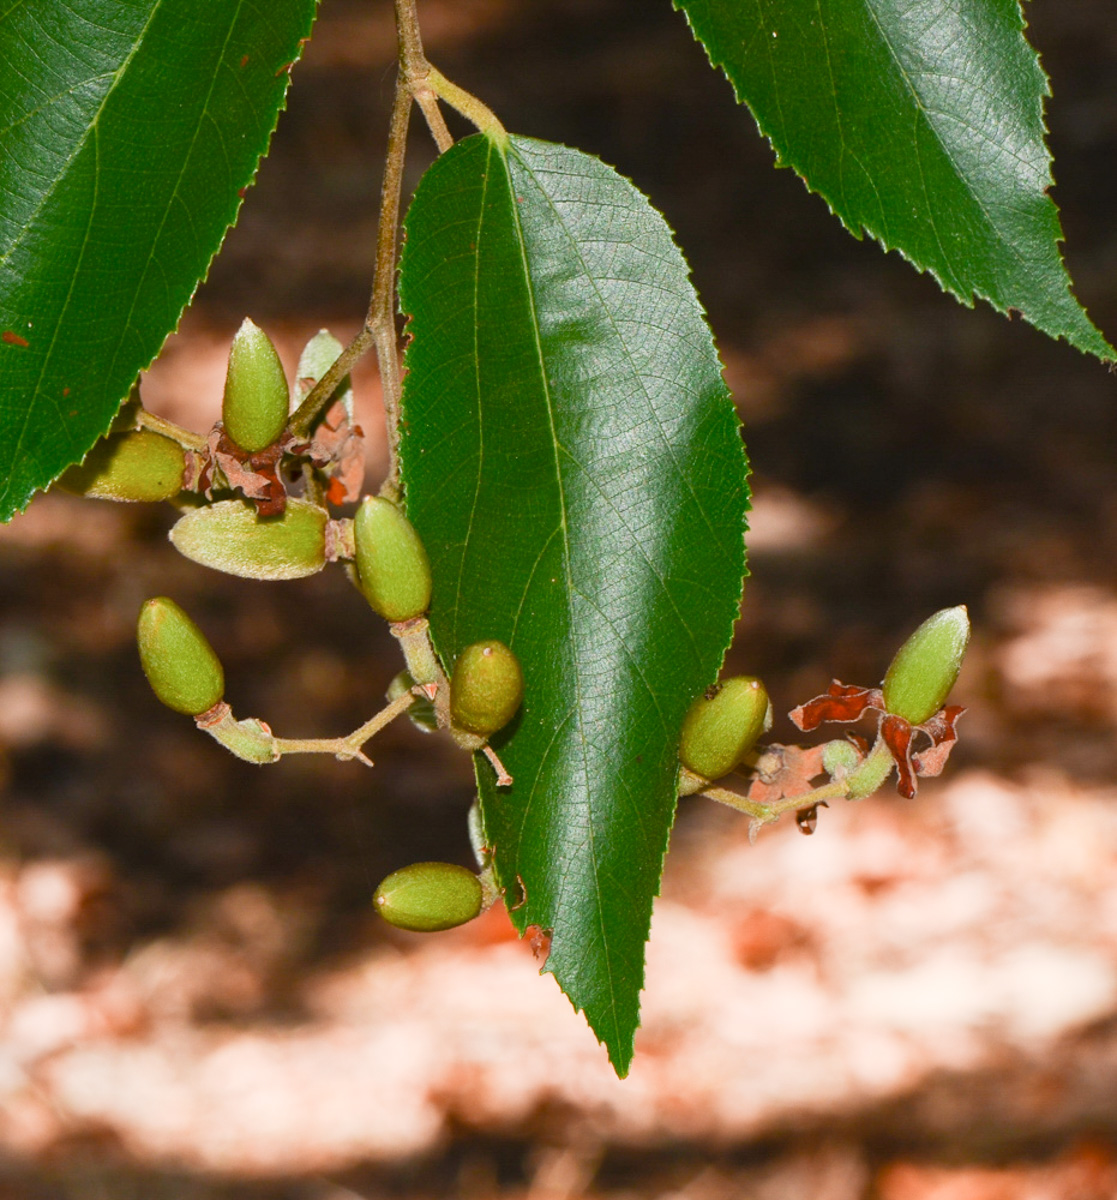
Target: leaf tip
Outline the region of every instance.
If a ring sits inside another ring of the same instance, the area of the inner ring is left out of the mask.
[[[610,1064],[619,1080],[626,1079],[630,1071],[634,1053],[634,1045],[630,1042],[623,1045],[618,1045],[605,1042]]]

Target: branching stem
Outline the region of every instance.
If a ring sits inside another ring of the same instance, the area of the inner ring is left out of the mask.
[[[708,786],[700,788],[700,794],[744,813],[762,825],[773,822],[786,812],[802,810],[823,802],[835,799],[861,800],[874,793],[887,779],[895,764],[890,751],[882,738],[878,737],[869,753],[849,774],[795,796],[768,803],[752,800],[748,796],[720,786]]]
[[[363,752],[364,744],[411,705],[416,697],[409,691],[388,704],[368,721],[348,736],[330,739],[275,739],[275,746],[280,755],[296,753],[330,753],[343,760],[356,759],[370,766],[371,762]]]
[[[373,286],[368,311],[362,328],[330,368],[319,380],[289,422],[293,432],[303,437],[308,434],[338,385],[354,364],[370,348],[375,346],[382,386],[388,435],[389,469],[382,492],[393,497],[399,492],[398,439],[400,372],[395,324],[394,281],[401,190],[411,99],[408,83],[402,71],[396,85],[381,196]]]
[[[763,823],[773,822],[786,812],[807,808],[824,800],[845,798],[846,788],[844,782],[835,782],[812,789],[801,795],[783,799],[773,803],[763,803],[751,800],[745,795],[720,786],[710,786],[703,788],[700,794],[742,812]]]
[[[441,154],[454,143],[436,102],[440,96],[491,137],[504,144],[508,134],[490,108],[445,78],[429,63],[423,50],[415,0],[395,0],[399,64],[382,186],[373,287],[368,311],[361,329],[303,401],[290,421],[290,428],[297,436],[307,436],[343,377],[369,349],[375,347],[383,393],[388,440],[389,469],[380,494],[397,500],[400,490],[398,454],[401,378],[395,315],[395,270],[404,161],[411,103],[417,101]]]
[[[222,701],[211,710],[197,718],[198,727],[207,732],[237,757],[258,764],[274,762],[285,755],[303,753],[330,753],[341,761],[357,760],[371,767],[373,762],[362,751],[365,743],[408,708],[415,700],[414,693],[406,692],[387,705],[359,728],[347,736],[335,738],[291,739],[275,737],[264,723],[251,718],[237,722],[228,705]]]

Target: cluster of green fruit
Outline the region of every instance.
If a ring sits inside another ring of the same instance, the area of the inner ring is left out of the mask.
[[[112,431],[95,445],[82,463],[66,471],[58,482],[63,489],[88,497],[126,502],[155,502],[176,499],[186,488],[187,455],[199,439],[189,436],[182,440],[147,429],[136,429],[136,406],[126,403]],[[255,454],[276,442],[286,429],[289,411],[289,392],[285,374],[274,345],[263,330],[246,318],[233,340],[230,352],[221,419],[226,434],[247,454]],[[324,330],[307,344],[299,363],[298,376],[321,376],[341,350],[341,345]]]
[[[208,714],[223,703],[225,684],[222,663],[203,633],[179,605],[165,596],[145,601],[139,616],[137,637],[142,667],[158,699],[174,711],[196,717],[204,726]],[[373,899],[377,909],[389,922],[405,929],[424,932],[447,929],[475,918],[496,896],[483,863],[481,876],[452,863],[415,863],[391,874],[380,884]],[[522,676],[515,655],[498,641],[472,644],[459,656],[450,680],[450,708],[453,730],[471,739],[485,739],[506,724],[517,710],[522,694]]]
[[[833,799],[859,800],[873,794],[895,771],[901,796],[915,796],[917,776],[938,775],[956,740],[955,724],[963,709],[943,706],[957,678],[970,636],[969,618],[964,605],[938,611],[920,625],[895,654],[880,688],[847,686],[835,680],[827,693],[793,710],[790,718],[804,731],[811,730],[826,722],[852,722],[873,711],[878,715],[877,738],[871,747],[856,735],[806,750],[793,746],[772,746],[762,753],[755,751],[757,739],[771,726],[771,711],[764,685],[755,677],[736,677],[710,689],[691,706],[683,726],[680,747],[680,795],[701,793],[748,814],[757,825],[776,820],[783,812],[796,811],[803,832],[813,831],[817,808]],[[713,781],[744,765],[754,772],[748,795],[715,786]],[[826,783],[811,787],[810,780],[825,773]]]
[[[264,518],[247,499],[216,499],[230,480],[210,460],[206,498],[184,484],[202,474],[193,460],[202,444],[218,443],[249,471],[270,457],[274,462],[307,446],[289,433],[290,392],[279,357],[265,332],[246,319],[231,343],[220,426],[206,441],[159,420],[160,431],[135,427],[115,430],[60,481],[64,488],[91,497],[121,501],[183,500],[194,505],[173,527],[170,540],[181,553],[198,563],[242,577],[267,580],[296,579],[322,570],[328,561],[341,561],[373,610],[389,622],[404,651],[407,667],[389,687],[388,707],[348,738],[304,740],[278,738],[258,719],[235,721],[225,700],[223,664],[200,629],[179,605],[166,596],[147,600],[140,610],[137,637],[142,667],[158,699],[175,711],[190,716],[236,755],[254,763],[274,762],[285,753],[325,752],[366,761],[360,746],[388,720],[414,706],[416,723],[429,728],[445,727],[464,749],[488,753],[503,783],[511,783],[487,741],[514,717],[523,696],[523,676],[516,655],[500,641],[487,640],[465,647],[447,679],[430,644],[425,617],[433,591],[430,564],[420,537],[398,503],[385,496],[364,496],[353,518],[332,519],[319,500],[330,492],[314,485],[314,470],[302,462],[304,485],[313,498],[283,496],[282,513]],[[376,892],[376,908],[391,922],[416,931],[447,928],[476,916],[496,895],[490,878],[450,864],[421,862],[390,875]],[[304,350],[297,374],[305,384],[320,379],[340,352],[341,345],[323,330]],[[125,419],[134,426],[140,418],[134,404]]]
[[[512,783],[488,741],[514,717],[523,696],[523,676],[515,653],[495,639],[472,644],[460,652],[448,680],[431,644],[425,616],[433,593],[430,563],[419,535],[394,497],[364,496],[353,518],[332,519],[321,501],[335,498],[320,470],[333,468],[327,457],[298,459],[311,445],[289,431],[289,388],[276,351],[265,333],[246,319],[231,345],[221,423],[206,441],[160,421],[161,433],[144,427],[116,431],[61,480],[65,487],[89,496],[131,501],[176,499],[190,477],[192,507],[174,526],[170,538],[180,553],[197,562],[234,575],[271,580],[298,578],[319,571],[330,561],[343,561],[351,578],[400,643],[407,665],[388,688],[388,706],[347,738],[303,740],[277,738],[261,720],[235,721],[224,699],[224,673],[217,655],[191,618],[169,597],[147,600],[139,616],[138,640],[142,666],[159,700],[176,711],[188,715],[232,752],[253,763],[274,762],[285,753],[324,752],[368,762],[360,748],[379,728],[406,710],[423,729],[445,728],[463,749],[485,753],[496,770],[498,786]],[[923,623],[895,655],[880,689],[832,684],[829,692],[790,713],[804,731],[827,721],[855,721],[871,708],[879,713],[877,740],[871,748],[856,738],[839,739],[806,751],[794,746],[755,747],[772,723],[771,703],[760,679],[736,676],[711,687],[690,706],[680,736],[679,795],[701,793],[739,809],[761,825],[793,810],[810,833],[817,807],[833,798],[860,799],[877,790],[895,769],[902,795],[915,795],[915,775],[938,774],[955,739],[954,724],[962,709],[941,708],[958,674],[969,636],[969,618],[962,606],[942,610]],[[474,835],[480,875],[449,863],[416,863],[392,874],[376,889],[375,907],[389,922],[409,930],[448,929],[478,916],[499,894],[479,834]],[[245,499],[217,499],[226,484],[276,466],[286,454],[297,461],[305,485],[303,498],[288,497],[284,482],[277,514],[264,517]],[[298,370],[300,381],[312,383],[325,374],[342,348],[325,330],[305,348]],[[743,765],[754,773],[747,796],[713,784]],[[210,452],[202,470],[191,459],[200,444]],[[811,788],[810,779],[826,773],[828,782]],[[917,734],[929,745],[913,750]]]

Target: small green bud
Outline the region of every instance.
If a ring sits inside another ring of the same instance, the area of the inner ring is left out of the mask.
[[[142,668],[158,699],[168,707],[183,714],[196,716],[209,710],[222,699],[224,692],[224,674],[220,661],[204,635],[180,606],[166,596],[146,600],[140,611],[137,629],[137,638]]]
[[[407,715],[413,724],[424,732],[435,732],[438,728],[437,718],[433,703],[425,697],[414,695],[413,702],[407,710]],[[411,693],[416,682],[410,673],[405,670],[398,673],[391,681],[386,693],[386,697],[390,703],[407,693]]]
[[[832,778],[837,777],[843,778],[857,767],[862,758],[855,746],[845,739],[837,739],[824,744],[822,756],[822,764],[824,769]]]
[[[477,876],[464,867],[443,862],[419,862],[393,872],[381,882],[374,895],[374,904],[384,919],[400,928],[417,932],[430,932],[444,930],[466,923],[479,915],[483,905],[482,888]]]
[[[186,557],[205,566],[241,577],[265,580],[282,580],[304,577],[320,571],[325,564],[325,535],[328,516],[326,511],[307,501],[289,498],[282,516],[259,518],[252,506],[240,500],[223,501],[189,512],[176,523],[169,536],[176,549]]]
[[[113,434],[100,440],[92,449],[81,464],[70,468],[59,478],[58,485],[66,491],[95,498],[129,502],[155,502],[170,499],[181,491],[185,464],[184,451],[178,443],[157,433],[142,430]]]
[[[272,444],[282,433],[287,423],[289,407],[289,389],[282,365],[274,346],[266,333],[246,317],[233,339],[229,355],[222,411],[222,418],[226,433],[243,450],[253,454]]]
[[[389,622],[399,622],[419,616],[426,612],[430,602],[432,581],[428,556],[417,532],[399,507],[383,497],[368,496],[362,501],[354,519],[354,531],[356,563],[361,590],[374,610]]]
[[[901,647],[890,664],[882,686],[885,710],[915,725],[924,723],[941,708],[957,678],[970,636],[970,626],[966,606],[958,606],[938,611],[920,625]]]
[[[706,779],[717,779],[731,772],[750,751],[761,734],[772,725],[771,707],[765,687],[757,677],[737,676],[716,685],[693,702],[684,721],[680,741],[679,758],[687,769]]]
[[[519,707],[523,693],[523,677],[519,661],[511,649],[499,641],[490,639],[467,646],[460,654],[455,664],[450,683],[450,705],[452,724],[460,730],[486,738],[505,726]]]

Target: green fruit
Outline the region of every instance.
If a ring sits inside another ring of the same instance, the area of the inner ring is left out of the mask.
[[[966,606],[958,606],[938,611],[919,626],[901,647],[891,662],[882,685],[884,706],[887,712],[900,717],[914,725],[923,724],[940,709],[957,678],[970,636],[970,626]]]
[[[523,693],[523,678],[519,661],[510,648],[495,639],[468,645],[460,654],[454,667],[450,683],[450,710],[453,725],[463,731],[486,738],[506,725],[519,707]]]
[[[223,401],[222,418],[226,433],[243,450],[253,454],[272,444],[282,433],[287,423],[289,407],[289,389],[282,365],[274,346],[266,333],[246,317],[231,344]]]
[[[687,769],[706,779],[717,779],[733,770],[750,751],[759,737],[771,724],[771,708],[765,687],[757,677],[737,676],[716,685],[693,702],[684,720],[680,741],[679,758]]]
[[[183,714],[196,716],[209,710],[222,699],[224,692],[224,674],[220,661],[205,637],[181,607],[166,596],[146,600],[140,611],[137,629],[137,638],[142,667],[158,699],[168,707]]]
[[[181,491],[185,463],[184,452],[179,443],[156,433],[144,430],[110,435],[97,443],[82,463],[67,470],[57,482],[65,491],[96,498],[129,502],[155,502],[170,499]]]
[[[429,606],[432,585],[429,559],[417,532],[402,511],[386,498],[369,496],[363,500],[354,519],[354,531],[356,563],[361,590],[374,610],[390,622],[399,622],[423,615]]]
[[[241,577],[266,580],[280,580],[304,577],[318,572],[325,564],[325,534],[328,515],[325,510],[306,501],[289,499],[282,516],[259,518],[252,506],[240,500],[223,501],[190,512],[179,520],[170,532],[170,540],[183,556],[203,565]]]
[[[417,932],[430,932],[448,929],[469,922],[480,913],[483,902],[482,888],[477,876],[464,867],[442,862],[421,862],[397,870],[382,881],[374,894],[374,904],[385,920],[400,928]]]

